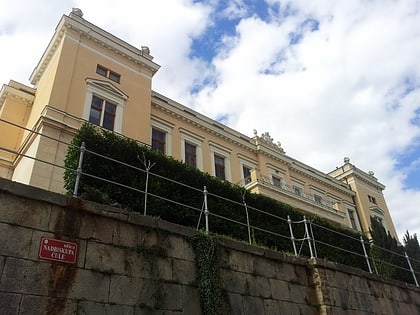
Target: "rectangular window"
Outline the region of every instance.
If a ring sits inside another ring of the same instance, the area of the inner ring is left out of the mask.
[[[162,153],[165,154],[166,138],[166,133],[154,128],[152,128],[152,149]]]
[[[187,142],[185,142],[185,163],[193,167],[197,167],[197,147],[194,145]]]
[[[245,184],[247,184],[251,182],[251,168],[247,167],[248,166],[244,166],[242,167],[243,171],[243,176]]]
[[[220,179],[224,180],[226,179],[225,168],[225,158],[216,154],[214,155],[215,171],[215,176],[219,178]]]
[[[108,69],[105,68],[99,65],[97,65],[96,73],[102,76],[107,77],[107,75]]]
[[[120,83],[120,81],[121,75],[104,67],[100,65],[97,65],[96,73],[109,79],[115,82]]]
[[[90,113],[89,118],[89,122],[103,127],[109,130],[113,130],[114,126],[116,110],[117,105],[96,96],[93,96],[92,99]]]
[[[281,178],[274,176],[272,176],[272,183],[274,186],[282,188],[281,187]]]
[[[349,218],[351,226],[353,229],[357,230],[356,220],[355,218],[355,214],[353,210],[348,209]]]
[[[371,203],[376,204],[376,198],[372,197],[373,196],[368,195],[368,198]]]

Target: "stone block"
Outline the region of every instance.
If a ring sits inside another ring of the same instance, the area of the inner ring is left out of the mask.
[[[227,310],[226,314],[236,315],[240,315],[245,314],[244,312],[244,308],[242,299],[243,299],[242,295],[234,293],[226,293],[228,306],[228,310]]]
[[[111,244],[113,240],[114,225],[119,223],[117,221],[103,217],[86,214],[84,215],[80,226],[79,237],[83,239],[94,240],[102,243]]]
[[[19,314],[20,301],[22,296],[21,294],[12,293],[0,292],[0,306],[1,314],[6,315],[12,315]]]
[[[97,271],[109,273],[125,274],[125,266],[126,253],[124,249],[112,246],[91,241],[88,241],[87,246],[85,268],[90,269]]]
[[[122,315],[120,314],[129,315],[134,315],[134,307],[125,305],[115,304],[109,304],[99,303],[87,301],[81,301],[78,303],[77,314],[80,315],[103,314],[110,315]]]
[[[49,279],[49,264],[45,263],[21,259],[17,259],[8,257],[10,258],[6,258],[2,275],[0,282],[0,291],[42,295],[48,295]]]
[[[91,271],[87,270],[79,269],[76,274],[74,282],[70,288],[68,295],[69,298],[80,300],[88,300],[98,302],[108,302],[109,300],[110,275]]]
[[[153,278],[158,279],[163,279],[168,281],[172,281],[173,277],[172,266],[172,259],[171,259],[167,257],[154,257],[156,258],[152,258],[151,262],[150,262],[152,266],[152,274]],[[153,269],[156,268],[156,270]]]
[[[308,295],[308,287],[296,284],[291,283],[289,284],[290,294],[290,301],[298,303],[302,303],[304,301],[309,301],[310,299],[310,297]]]
[[[32,241],[32,230],[28,228],[16,226],[5,223],[0,223],[0,255],[4,256],[8,256],[24,258],[28,257]]]
[[[249,287],[248,293],[249,295],[254,296],[265,298],[271,298],[271,290],[270,283],[268,279],[264,277],[250,275],[246,275],[246,280],[248,284],[248,289]]]
[[[51,298],[43,296],[24,295],[20,306],[20,315],[31,315],[35,313],[38,314],[61,314],[66,315],[77,314],[77,304],[74,300],[70,300],[62,298]]]
[[[294,303],[285,301],[279,301],[278,304],[279,309],[279,313],[277,314],[319,314],[316,312],[302,312],[301,309],[301,305],[299,304]],[[329,312],[326,314],[337,314],[335,313],[329,313]]]
[[[112,244],[118,246],[122,246],[131,248],[135,248],[142,243],[142,227],[136,225],[120,222],[116,224],[115,223],[112,238]]]
[[[197,287],[187,286],[183,286],[183,314],[188,314],[201,315],[202,313],[200,302],[200,295],[199,290]]]
[[[184,244],[187,242],[184,237],[182,237],[174,235],[170,235],[167,239],[168,246],[167,247],[167,252],[168,256],[175,258],[181,259],[185,259],[185,254],[184,247],[188,245]]]
[[[186,261],[186,260],[177,259],[173,259],[172,264],[173,280],[181,284],[190,285],[194,283],[196,283],[196,266],[195,262]]]
[[[142,278],[146,278],[150,279],[154,277],[152,271],[151,260],[146,257],[142,254],[135,251],[126,250],[125,254],[124,263],[124,275]]]
[[[263,299],[259,297],[244,296],[243,299],[243,306],[244,314],[265,314]]]
[[[162,309],[176,311],[182,311],[184,302],[183,298],[184,294],[184,289],[182,285],[170,283],[163,283],[162,286],[163,292],[162,290],[162,295],[159,296],[157,300],[158,305],[155,305]],[[186,300],[185,303],[189,303]]]
[[[0,221],[16,225],[28,227],[43,230],[47,230],[52,205],[46,203],[18,197],[8,194],[0,193]]]
[[[111,275],[111,283],[109,289],[109,303],[121,304],[145,307],[154,309],[157,303],[157,298],[162,295],[163,289],[161,283],[153,280],[115,275]]]
[[[273,299],[286,301],[290,300],[290,296],[289,283],[285,281],[274,279],[269,279],[270,286],[271,290],[271,295]]]
[[[275,278],[277,273],[276,273],[278,262],[272,260],[261,258],[254,260],[253,267],[254,267],[253,274],[255,274],[259,276],[263,276],[269,278]]]
[[[280,312],[278,302],[277,300],[269,299],[264,299],[263,302],[264,313],[262,314],[269,315],[276,315],[280,314]]]
[[[237,251],[229,250],[231,251],[227,251],[228,255],[228,264],[226,268],[228,268],[232,270],[247,273],[253,273],[254,268],[253,266],[254,256],[253,256],[249,254]]]
[[[224,269],[220,269],[219,273],[221,278],[221,285],[223,290],[228,292],[231,293],[248,294],[249,290],[249,284],[247,281],[247,274],[230,270]]]

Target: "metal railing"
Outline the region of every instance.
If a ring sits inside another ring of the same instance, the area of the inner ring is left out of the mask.
[[[20,157],[31,159],[75,173],[74,187],[72,193],[73,197],[78,198],[80,186],[84,179],[92,179],[98,182],[105,182],[144,196],[143,214],[148,215],[150,209],[148,197],[166,202],[174,207],[180,207],[198,216],[195,229],[203,228],[206,233],[218,232],[218,223],[227,222],[246,231],[246,242],[252,245],[265,245],[261,241],[265,236],[277,238],[289,242],[290,246],[286,248],[271,248],[275,250],[285,251],[292,250],[291,255],[315,258],[324,258],[335,262],[337,257],[330,257],[325,255],[333,250],[350,260],[355,259],[366,262],[364,266],[358,265],[358,267],[373,273],[390,277],[395,270],[402,274],[412,276],[400,280],[419,286],[420,272],[420,260],[408,256],[406,252],[402,253],[394,252],[378,246],[367,240],[363,236],[353,237],[317,223],[311,218],[303,216],[302,220],[292,220],[290,216],[284,218],[269,211],[256,208],[247,203],[245,192],[240,202],[212,193],[206,185],[201,189],[176,180],[171,179],[151,171],[154,162],[145,159],[140,163],[143,167],[128,164],[92,151],[83,143],[78,147],[43,134],[0,119],[0,123],[6,123],[18,128],[25,130],[34,135],[47,138],[62,143],[79,151],[79,157],[77,169],[71,169],[51,161],[43,160],[22,152],[0,147],[0,151],[8,152]],[[87,154],[94,155],[96,160],[104,159],[128,168],[133,172],[141,172],[145,174],[144,189],[127,185],[104,177],[89,173],[84,170],[84,162]],[[152,179],[157,179],[188,190],[188,196],[175,200],[155,192],[149,184]],[[211,209],[210,200],[232,205],[241,211],[240,217]],[[360,252],[347,249],[339,243],[345,244],[351,242],[359,246]],[[262,216],[267,225],[256,225],[253,220],[257,216]],[[329,242],[319,237],[328,233],[334,236],[335,242]],[[281,232],[272,227],[282,225],[287,226],[288,233]],[[188,203],[189,199],[202,200],[201,205]],[[393,257],[393,260],[385,260],[381,257]],[[158,213],[160,209],[154,209]]]

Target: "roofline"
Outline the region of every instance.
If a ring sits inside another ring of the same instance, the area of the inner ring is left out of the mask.
[[[147,47],[139,49],[122,40],[108,32],[82,18],[82,17],[71,12],[69,16],[63,15],[58,24],[55,30],[55,32],[43,54],[37,65],[34,69],[30,77],[31,84],[36,85],[57,49],[61,41],[68,31],[69,30],[73,30],[90,40],[98,43],[102,46],[107,48],[136,64],[139,64],[149,69],[153,75],[159,70],[160,66],[151,60],[154,58],[150,55]]]

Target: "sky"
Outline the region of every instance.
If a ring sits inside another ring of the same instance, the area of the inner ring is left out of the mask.
[[[29,78],[49,42],[62,15],[70,13],[73,7],[81,8],[87,20],[137,47],[148,46],[155,60],[162,67],[153,79],[153,90],[225,124],[251,137],[255,128],[261,134],[268,131],[275,143],[280,142],[286,154],[324,172],[328,172],[343,164],[343,157],[349,157],[352,164],[366,172],[373,171],[378,180],[386,186],[384,194],[401,241],[406,231],[420,235],[420,0],[354,0],[350,1],[308,0],[281,1],[273,0],[208,0],[204,1],[178,0],[129,1],[125,0],[71,0],[49,1],[0,0],[0,84],[8,83],[11,79],[30,85]]]

